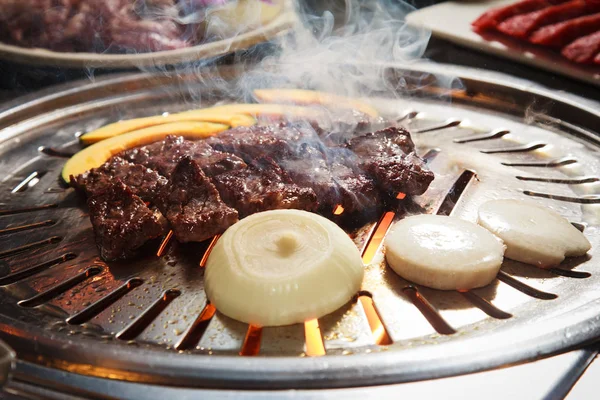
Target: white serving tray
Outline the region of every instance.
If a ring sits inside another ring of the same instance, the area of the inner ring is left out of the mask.
[[[600,86],[600,67],[577,65],[563,58],[560,53],[509,38],[499,34],[491,34],[485,39],[471,29],[471,23],[490,8],[517,2],[513,0],[482,0],[480,1],[451,1],[418,10],[409,14],[406,18],[410,24],[424,26],[432,31],[432,35],[458,44],[534,66]]]

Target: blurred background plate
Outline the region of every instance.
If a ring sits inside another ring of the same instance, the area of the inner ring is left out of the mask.
[[[600,87],[600,68],[583,66],[568,61],[562,57],[560,53],[547,50],[521,41],[513,40],[506,36],[491,33],[484,38],[471,29],[471,23],[490,8],[503,6],[517,1],[513,0],[481,0],[479,1],[450,1],[424,8],[409,14],[407,20],[410,24],[424,26],[432,31],[433,35],[442,39],[477,50],[506,58],[596,85]]]
[[[130,54],[111,54],[79,52],[59,52],[38,48],[28,48],[0,43],[0,59],[12,62],[47,67],[88,68],[104,68],[113,69],[153,67],[172,65],[214,57],[251,47],[288,30],[294,25],[297,19],[291,0],[275,0],[267,2],[255,0],[240,0],[231,5],[209,12],[206,25],[207,35],[225,38],[182,49],[154,52]]]

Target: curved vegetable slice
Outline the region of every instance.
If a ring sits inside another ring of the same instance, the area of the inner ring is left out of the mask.
[[[206,122],[177,122],[175,123],[163,124],[127,133],[109,138],[96,143],[78,152],[68,160],[63,168],[61,175],[65,182],[69,182],[71,175],[76,176],[92,168],[98,167],[114,155],[129,148],[140,146],[164,139],[167,135],[180,135],[190,139],[199,139],[208,137],[230,128],[226,125]]]
[[[419,215],[406,218],[396,223],[385,239],[386,258],[389,265],[397,274],[410,281],[436,289],[447,290],[466,290],[487,285],[496,277],[503,261],[504,247],[501,241],[491,233],[476,224],[453,217],[433,215]]]
[[[313,108],[299,106],[278,104],[264,104],[243,103],[239,104],[228,104],[216,106],[203,110],[193,110],[180,113],[178,115],[189,115],[199,111],[207,111],[211,110],[214,112],[223,113],[242,114],[259,118],[261,117],[283,119],[290,118],[304,118],[313,120],[322,116],[322,112]]]
[[[137,130],[147,128],[152,126],[176,122],[210,122],[224,124],[230,127],[247,126],[255,125],[256,121],[251,115],[239,114],[234,114],[226,112],[218,112],[212,109],[202,109],[184,113],[171,114],[166,116],[154,116],[134,119],[121,121],[110,124],[85,134],[80,137],[80,141],[86,144],[91,144],[112,137]]]
[[[337,95],[316,91],[297,89],[256,89],[253,93],[258,100],[263,102],[278,103],[287,103],[303,105],[321,105],[331,107],[354,109],[373,117],[378,117],[379,113],[375,108],[364,102],[359,100]]]
[[[323,217],[313,213],[297,210],[273,210],[255,214],[241,220],[225,231],[212,250],[207,261],[205,276],[206,293],[212,304],[222,313],[240,321],[261,326],[277,326],[299,323],[331,313],[349,301],[360,289],[364,273],[364,269],[358,249],[345,232],[334,223]]]

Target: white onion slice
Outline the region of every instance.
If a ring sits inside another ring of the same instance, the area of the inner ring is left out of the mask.
[[[313,318],[318,318],[336,310],[352,298],[360,289],[364,273],[364,269],[358,249],[345,232],[334,223],[316,214],[298,210],[274,210],[255,214],[241,220],[229,228],[216,243],[207,261],[205,277],[205,287],[208,298],[221,313],[240,321],[261,326],[277,326],[303,322]]]
[[[560,264],[566,256],[578,256],[583,255],[592,247],[584,235],[568,221],[559,214],[550,209],[530,202],[514,200],[494,200],[485,203],[480,207],[478,215],[478,223],[502,239],[507,246],[506,257],[518,261],[543,267],[548,267]]]
[[[502,264],[504,249],[502,242],[489,232],[473,223],[452,217],[432,215],[419,215],[406,218],[394,224],[390,233],[386,236],[385,243],[386,258],[389,266],[398,274],[409,281],[436,289],[447,290],[466,290],[487,285],[495,278]]]

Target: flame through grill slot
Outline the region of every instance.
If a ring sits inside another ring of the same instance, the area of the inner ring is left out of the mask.
[[[88,321],[110,306],[112,304],[129,292],[142,284],[143,280],[139,278],[133,278],[106,296],[82,310],[76,314],[66,319],[66,322],[72,325],[77,325]]]
[[[116,334],[116,338],[123,340],[130,340],[134,339],[147,328],[158,315],[166,309],[173,300],[181,295],[181,291],[174,289],[169,289],[162,294],[162,296],[158,299],[131,323],[128,327]]]

